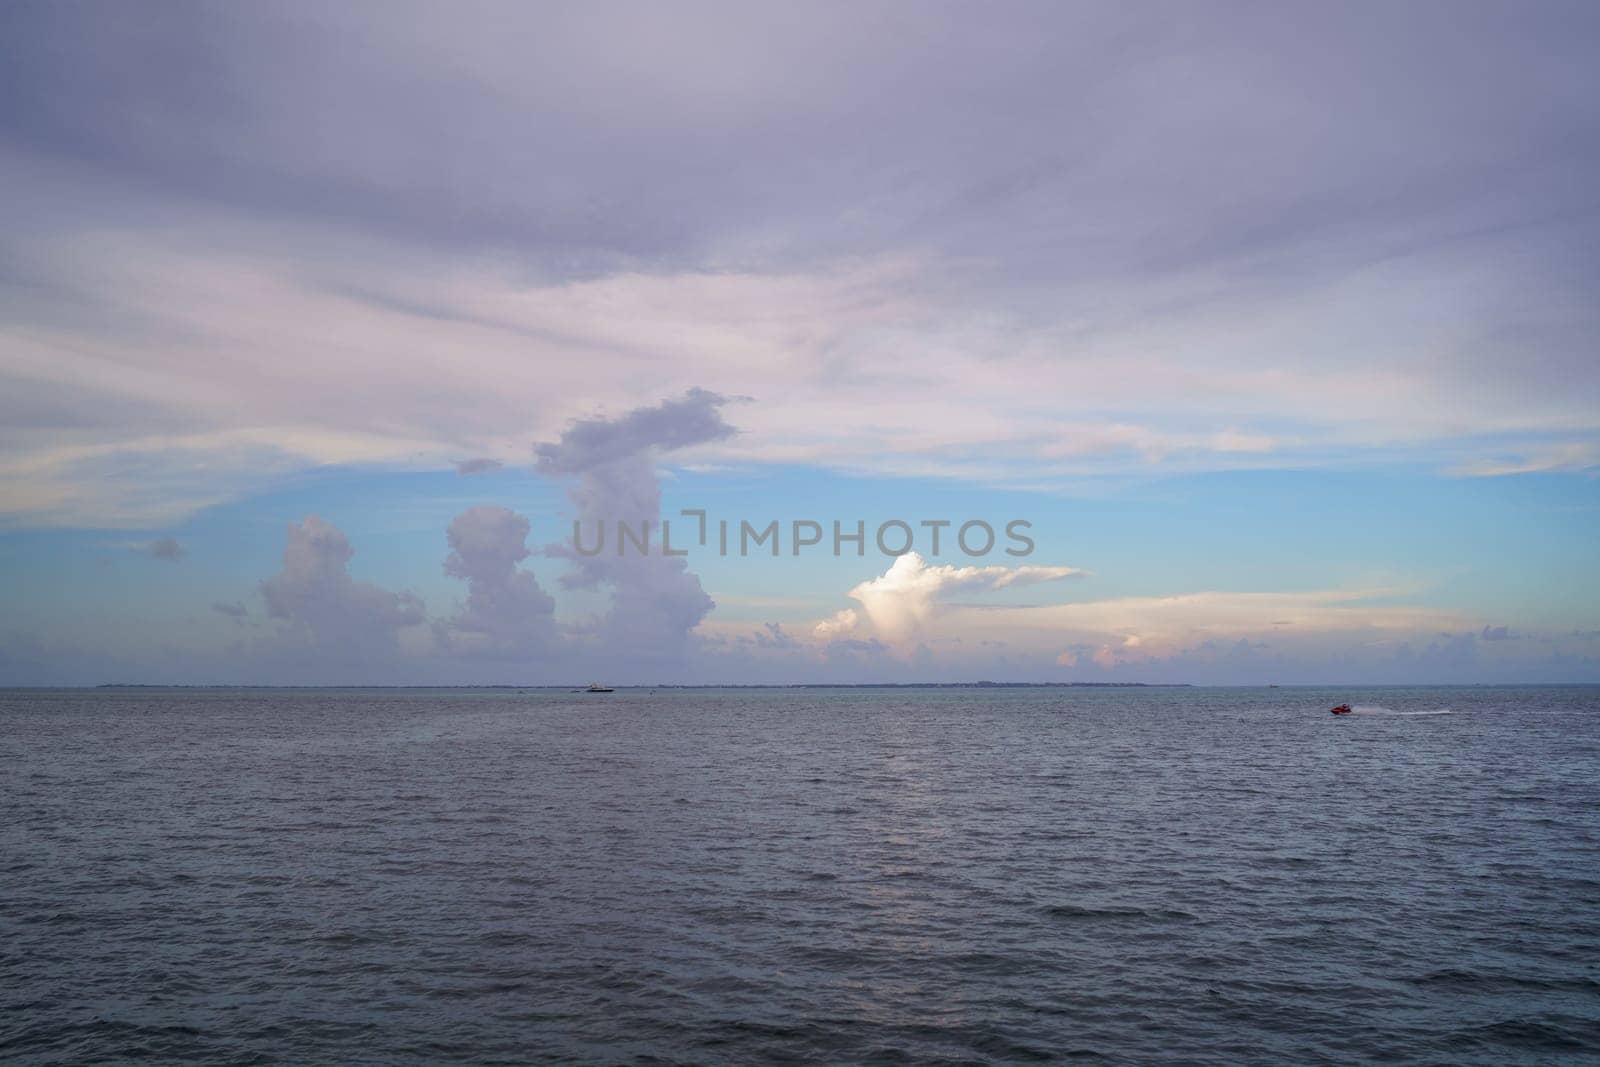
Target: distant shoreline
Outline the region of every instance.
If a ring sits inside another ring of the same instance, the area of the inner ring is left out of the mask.
[[[613,689],[718,689],[737,690],[760,689],[909,689],[1074,688],[1193,688],[1193,683],[1098,682],[1006,682],[978,681],[974,682],[849,683],[697,684],[670,683],[617,685]],[[569,690],[586,688],[586,684],[399,685],[364,684],[286,685],[278,684],[193,684],[103,683],[98,685],[25,687],[19,688],[148,689],[188,689],[211,690],[249,689],[311,690],[341,690],[345,689],[498,691],[513,690]]]
[[[705,684],[662,683],[613,685],[615,691],[697,690],[730,691],[873,690],[1028,690],[1067,689],[1141,690],[1155,689],[1326,691],[1458,689],[1600,689],[1600,682],[1574,680],[1554,682],[1417,682],[1211,683],[1079,682],[992,682],[821,683]],[[587,689],[587,684],[394,685],[375,684],[305,684],[299,685],[232,683],[199,684],[187,683],[85,683],[81,684],[0,684],[0,692],[189,691],[339,692],[344,691],[433,692],[575,692]]]
[[[652,690],[714,690],[737,691],[770,690],[909,690],[932,689],[967,690],[1013,689],[1234,689],[1331,690],[1484,689],[1541,689],[1600,688],[1600,682],[1575,680],[1554,682],[1412,682],[1216,683],[1079,682],[1013,682],[791,683],[712,683],[696,684],[674,683],[619,684],[612,686],[615,691]],[[271,691],[348,691],[352,690],[436,692],[570,692],[587,689],[587,683],[444,685],[328,684],[174,683],[89,683],[73,685],[0,685],[0,691],[95,690],[153,691],[162,690],[211,691],[248,690]]]

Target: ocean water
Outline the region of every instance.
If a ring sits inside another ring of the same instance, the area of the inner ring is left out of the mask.
[[[630,690],[595,696],[546,691],[69,691],[0,693],[0,1061],[68,1064],[146,1059],[226,1063],[506,1063],[1009,1062],[1081,1057],[1109,1062],[1482,1063],[1575,1061],[1600,1055],[1600,690],[1583,688],[1319,690],[1296,689]],[[1334,718],[1327,708],[1347,699],[1358,714]]]

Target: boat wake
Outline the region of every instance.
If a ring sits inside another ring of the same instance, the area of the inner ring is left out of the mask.
[[[1352,705],[1352,713],[1359,714],[1398,717],[1411,717],[1448,715],[1453,713],[1451,709],[1447,708],[1428,710],[1405,711],[1393,709],[1378,705],[1358,705]]]

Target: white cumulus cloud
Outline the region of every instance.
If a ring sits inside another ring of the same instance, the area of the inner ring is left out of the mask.
[[[1057,566],[930,566],[919,553],[912,552],[899,557],[883,575],[859,584],[849,591],[850,598],[859,601],[878,635],[888,641],[899,642],[911,638],[934,614],[950,594],[957,592],[980,593],[1083,576],[1086,572],[1076,568]]]

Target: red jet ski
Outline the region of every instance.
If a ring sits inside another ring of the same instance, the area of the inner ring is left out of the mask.
[[[1342,715],[1351,714],[1353,710],[1350,705],[1346,703],[1335,707],[1331,709],[1331,713],[1335,715]]]

